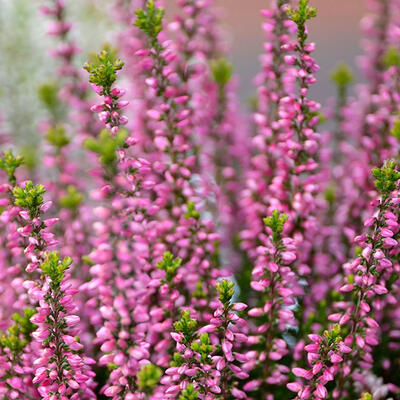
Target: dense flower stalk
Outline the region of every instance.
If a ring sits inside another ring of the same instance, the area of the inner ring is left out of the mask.
[[[287,375],[290,369],[281,361],[290,351],[284,338],[284,334],[290,326],[294,330],[298,323],[292,309],[296,302],[296,297],[302,294],[304,290],[300,287],[299,278],[291,266],[297,258],[297,251],[293,239],[281,236],[288,217],[275,210],[272,215],[264,220],[269,234],[264,246],[259,246],[258,250],[259,254],[253,270],[251,286],[255,293],[253,301],[255,305],[248,312],[249,321],[254,325],[250,332],[248,344],[257,351],[257,357],[250,360],[247,364],[255,373],[254,380],[246,384],[243,388],[252,391],[267,392],[275,385],[280,386],[287,382]]]
[[[91,388],[93,384],[92,379],[94,375],[90,369],[90,365],[95,361],[82,355],[83,346],[76,340],[77,329],[80,319],[74,313],[76,309],[72,296],[77,293],[77,289],[72,289],[65,272],[73,261],[69,257],[61,261],[57,252],[47,253],[41,265],[41,270],[46,279],[41,288],[35,291],[35,298],[40,299],[36,314],[31,318],[31,322],[37,325],[37,329],[31,334],[41,345],[39,356],[34,363],[37,368],[35,372],[34,384],[38,385],[38,390],[42,398],[51,400],[62,399],[97,399]]]
[[[379,310],[379,297],[388,293],[388,289],[397,278],[398,232],[399,228],[398,213],[398,184],[400,176],[395,162],[389,161],[380,169],[374,169],[373,174],[376,179],[375,184],[382,196],[375,203],[377,211],[375,215],[367,219],[364,225],[370,228],[368,233],[355,237],[355,241],[360,247],[359,256],[349,263],[343,266],[345,278],[338,290],[344,295],[349,294],[349,298],[338,299],[334,304],[337,311],[328,316],[329,321],[337,322],[330,332],[325,332],[323,337],[313,334],[308,336],[314,343],[305,347],[311,369],[294,368],[293,373],[307,380],[307,384],[293,383],[288,384],[289,389],[297,392],[300,399],[307,399],[313,393],[316,398],[326,398],[328,393],[325,387],[326,383],[335,379],[335,388],[332,393],[334,398],[340,398],[361,389],[368,389],[366,374],[372,369],[373,359],[372,353],[373,347],[379,344],[380,338],[379,325],[374,317],[374,312]],[[360,386],[352,386],[355,380]]]
[[[171,335],[175,342],[177,351],[174,355],[172,366],[166,370],[166,377],[162,379],[162,383],[169,385],[165,392],[168,398],[175,398],[180,393],[180,399],[213,399],[235,397],[233,398],[247,399],[246,393],[238,388],[240,381],[250,376],[241,366],[246,359],[245,355],[235,351],[239,343],[245,342],[247,338],[244,333],[245,322],[235,311],[243,311],[246,307],[245,303],[231,303],[234,292],[232,282],[224,280],[216,284],[219,295],[218,300],[215,304],[215,310],[209,324],[198,329],[198,323],[196,319],[192,318],[190,310],[184,310],[181,319],[174,324],[175,330]]]
[[[40,10],[42,14],[50,20],[48,28],[48,35],[53,36],[56,40],[56,47],[51,50],[51,55],[59,61],[58,72],[58,76],[62,79],[59,93],[59,97],[71,108],[68,111],[75,123],[76,135],[81,142],[85,137],[97,134],[98,127],[90,114],[89,86],[84,78],[80,69],[75,65],[77,56],[80,51],[78,46],[71,36],[71,31],[74,26],[67,18],[67,2],[64,0],[46,0]]]
[[[160,169],[162,181],[157,184],[154,189],[167,212],[167,216],[170,225],[167,240],[169,246],[168,250],[183,259],[182,272],[189,289],[194,291],[198,282],[202,291],[208,293],[212,286],[212,282],[219,274],[214,256],[219,237],[214,231],[212,222],[202,218],[197,208],[203,194],[203,184],[195,184],[196,152],[191,141],[193,122],[191,109],[185,83],[180,80],[176,69],[179,65],[178,56],[172,42],[166,40],[162,41],[164,32],[162,27],[163,9],[157,8],[153,2],[148,2],[146,9],[137,11],[136,25],[148,36],[148,48],[142,51],[143,56],[151,57],[152,63],[152,76],[147,79],[148,90],[152,97],[153,108],[147,111],[148,117],[153,120],[152,129],[155,134],[154,142],[159,152],[163,153],[160,163]],[[179,244],[180,248],[175,248],[174,243]]]

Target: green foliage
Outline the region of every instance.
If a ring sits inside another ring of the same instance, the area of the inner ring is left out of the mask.
[[[58,119],[63,110],[63,105],[58,96],[59,88],[57,84],[52,82],[47,82],[43,84],[38,88],[38,95],[39,99],[44,106],[50,114],[54,119]]]
[[[37,165],[38,159],[37,149],[31,146],[25,145],[19,148],[19,152],[23,158],[24,162],[24,166],[30,171],[33,171]]]
[[[79,192],[75,186],[71,185],[70,184],[67,188],[67,194],[61,197],[60,196],[59,202],[60,206],[64,208],[67,208],[72,210],[76,210],[83,200],[83,195]]]
[[[217,282],[216,286],[217,292],[218,290],[219,300],[225,305],[223,306],[228,306],[230,303],[234,294],[234,282],[228,280],[224,280]]]
[[[213,78],[220,88],[223,89],[228,83],[232,77],[233,71],[233,65],[226,60],[226,58],[221,58],[219,59],[211,62],[211,69]]]
[[[288,216],[284,213],[281,214],[278,210],[274,210],[272,214],[272,216],[267,217],[263,219],[265,225],[271,229],[273,234],[273,241],[276,242],[280,241],[282,232],[283,232],[284,225],[288,218]]]
[[[57,125],[49,128],[45,137],[46,140],[55,147],[59,150],[70,143],[70,139],[66,136],[65,127],[61,125]]]
[[[335,324],[329,332],[328,330],[324,331],[324,335],[327,340],[329,346],[336,344],[342,341],[341,330],[341,328],[339,324]]]
[[[90,76],[89,79],[90,83],[92,83],[103,88],[102,95],[110,93],[111,87],[116,80],[117,76],[117,72],[123,68],[124,64],[121,60],[117,58],[113,51],[102,50],[96,57],[92,62],[86,62],[84,65],[84,69],[87,70]]]
[[[178,269],[181,265],[182,261],[180,258],[174,258],[172,254],[172,253],[168,252],[168,251],[163,254],[163,259],[157,263],[157,268],[158,268],[165,271],[166,275],[166,281],[171,282],[174,278]]]
[[[327,202],[331,205],[333,205],[336,199],[336,187],[332,184],[328,186],[324,192],[324,197]]]
[[[257,96],[251,96],[247,98],[247,103],[250,108],[250,109],[252,112],[256,112],[258,108],[259,102]]]
[[[137,374],[138,380],[138,386],[140,390],[146,393],[152,393],[154,387],[158,384],[162,374],[162,370],[157,366],[153,364],[143,364]]]
[[[297,35],[301,46],[303,46],[307,36],[305,27],[306,21],[317,16],[317,9],[308,6],[308,0],[300,0],[299,3],[298,9],[294,9],[290,7],[287,8],[287,12],[289,17],[292,21],[296,23],[298,30]]]
[[[45,108],[51,109],[59,103],[58,94],[58,88],[55,83],[48,82],[43,84],[38,88],[38,94],[39,100],[47,107]]]
[[[9,182],[13,187],[16,183],[16,181],[15,172],[18,167],[24,163],[24,161],[23,157],[19,156],[14,156],[13,152],[9,150],[4,152],[0,158],[0,169],[1,169],[7,173]]]
[[[16,187],[13,189],[13,193],[15,204],[16,205],[27,209],[31,218],[38,216],[40,212],[40,208],[43,204],[43,196],[46,191],[45,187],[41,184],[35,185],[30,181],[25,182],[25,187]]]
[[[201,281],[197,281],[196,284],[194,292],[192,294],[193,297],[197,299],[202,299],[206,298],[206,294],[204,290],[203,289],[203,284]]]
[[[397,186],[397,182],[400,178],[400,172],[397,171],[397,164],[394,160],[390,160],[385,162],[381,168],[375,168],[372,170],[372,174],[375,178],[375,186],[380,193],[385,197],[395,190]]]
[[[185,361],[181,355],[180,353],[176,352],[173,355],[173,359],[171,363],[171,366],[179,366],[183,365]]]
[[[35,329],[36,331],[37,326],[30,321],[31,317],[36,314],[36,310],[29,308],[25,308],[23,311],[23,315],[16,313],[12,315],[12,319],[19,327],[21,333],[26,340],[30,340],[30,335]]]
[[[174,324],[175,331],[183,334],[184,340],[184,342],[188,343],[192,342],[196,335],[197,325],[197,321],[190,316],[190,311],[185,309],[182,313],[181,318],[176,322]]]
[[[101,163],[105,165],[109,165],[114,163],[117,159],[117,150],[125,144],[125,140],[128,136],[128,132],[123,129],[119,130],[115,136],[111,136],[110,132],[105,129],[100,132],[100,133],[97,139],[91,138],[85,139],[84,146],[88,149],[98,154]]]
[[[327,117],[323,112],[319,111],[318,111],[314,113],[310,113],[309,116],[308,120],[315,117],[316,116],[318,116],[318,124],[321,125],[327,122],[328,118]]]
[[[197,219],[201,218],[200,217],[200,213],[195,209],[195,204],[193,201],[189,201],[187,204],[187,209],[185,214],[185,218],[188,219],[192,218]]]
[[[400,119],[396,119],[398,120],[395,120],[394,125],[391,131],[392,136],[394,136],[400,143]]]
[[[366,392],[364,393],[363,393],[360,400],[373,400],[373,396],[370,393]]]
[[[118,365],[114,363],[108,363],[107,365],[107,369],[110,371],[112,371],[118,369]]]
[[[354,82],[354,76],[352,72],[352,71],[348,65],[342,62],[338,64],[336,68],[331,72],[330,77],[333,83],[334,83],[340,88],[344,88]]]
[[[6,333],[0,336],[0,348],[8,348],[11,353],[14,357],[19,355],[23,350],[27,344],[31,341],[31,333],[38,327],[29,320],[36,312],[35,310],[28,308],[23,309],[23,315],[17,314],[13,314],[12,319],[15,323],[11,325],[8,329]]]
[[[73,261],[70,257],[65,257],[61,262],[59,253],[55,251],[51,252],[47,252],[45,255],[45,259],[41,265],[41,269],[44,275],[49,277],[53,283],[57,285],[61,282],[64,277],[65,270],[69,268]]]
[[[387,69],[393,66],[398,67],[400,67],[400,55],[398,50],[394,47],[389,47],[386,51],[382,58],[382,62],[383,66]]]
[[[86,265],[91,266],[95,265],[95,262],[93,260],[92,261],[88,255],[83,255],[82,258],[82,260]]]
[[[179,398],[179,400],[195,400],[199,399],[199,392],[195,391],[193,384],[191,384],[191,383],[187,385],[186,389],[182,390],[182,392]]]
[[[162,24],[164,15],[164,8],[156,8],[154,0],[148,0],[145,9],[136,9],[136,17],[135,26],[142,30],[149,38],[156,39],[157,35],[161,32],[162,28]]]
[[[191,344],[191,349],[196,352],[200,354],[201,359],[202,363],[204,363],[208,362],[210,358],[210,354],[212,353],[213,349],[208,333],[203,333],[200,337],[200,342],[196,341]]]

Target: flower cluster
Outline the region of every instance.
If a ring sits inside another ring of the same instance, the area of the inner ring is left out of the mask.
[[[90,364],[94,363],[93,359],[80,355],[84,346],[78,342],[76,335],[80,318],[72,313],[76,310],[73,300],[73,296],[77,291],[71,287],[65,272],[73,261],[69,257],[61,261],[57,252],[46,253],[45,258],[41,265],[41,269],[46,281],[36,293],[39,303],[36,314],[31,317],[30,321],[37,325],[37,329],[32,333],[32,337],[42,345],[38,356],[34,363],[36,367],[35,376],[32,382],[37,385],[39,394],[46,399],[60,399],[65,398],[76,399],[80,398],[95,399],[95,395],[91,389],[93,385],[93,374],[90,370]]]

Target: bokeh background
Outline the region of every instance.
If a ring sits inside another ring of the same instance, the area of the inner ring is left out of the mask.
[[[322,101],[332,94],[332,86],[329,80],[329,74],[339,61],[343,61],[355,68],[357,56],[361,53],[360,42],[361,38],[360,31],[360,21],[366,11],[364,4],[367,0],[310,0],[310,5],[317,8],[318,12],[317,18],[311,20],[309,24],[311,40],[316,42],[317,48],[315,55],[317,62],[321,67],[321,71],[317,74],[318,82],[313,88],[315,97]],[[262,50],[263,35],[260,27],[262,22],[259,10],[263,8],[268,8],[269,0],[220,0],[218,3],[226,17],[225,26],[229,33],[233,51],[232,58],[241,82],[240,88],[242,96],[246,97],[253,93],[252,79],[259,69],[258,58]]]
[[[0,0],[0,118],[5,117],[5,126],[14,135],[21,146],[37,146],[36,126],[42,114],[37,99],[37,89],[40,84],[49,79],[55,79],[53,61],[45,49],[52,46],[51,38],[46,36],[46,23],[38,13],[38,6],[47,0]],[[359,23],[365,11],[364,0],[310,0],[311,5],[318,9],[318,17],[310,22],[310,38],[317,43],[316,59],[322,68],[317,77],[319,82],[312,88],[315,98],[323,102],[333,94],[333,87],[329,80],[329,74],[338,62],[344,61],[354,67],[358,56],[361,52]],[[269,6],[269,0],[216,0],[223,17],[223,22],[231,47],[231,60],[234,64],[239,81],[239,89],[243,106],[254,93],[252,79],[259,69],[258,58],[262,51],[263,35],[261,28],[262,19],[259,10]],[[67,0],[70,14],[68,18],[76,23],[73,33],[82,50],[80,62],[84,62],[89,52],[98,50],[104,42],[111,40],[116,27],[109,13],[110,0]],[[171,16],[175,11],[174,0],[165,0],[167,7],[167,16]]]

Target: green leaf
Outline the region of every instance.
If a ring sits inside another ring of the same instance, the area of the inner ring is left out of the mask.
[[[66,208],[73,210],[76,210],[83,200],[83,195],[79,192],[75,186],[69,185],[67,188],[67,194],[61,197],[60,198],[59,203],[61,207]]]
[[[13,193],[15,205],[19,206],[28,210],[31,218],[37,217],[40,213],[40,208],[43,204],[44,201],[43,196],[46,191],[45,187],[41,184],[35,185],[30,181],[27,181],[24,187],[16,187],[13,189]]]
[[[265,225],[270,228],[273,234],[273,242],[277,242],[281,240],[281,235],[283,231],[284,225],[288,218],[288,217],[285,213],[281,213],[277,210],[273,210],[272,216],[264,218],[264,221],[263,219]]]
[[[391,131],[392,136],[394,136],[400,143],[400,119],[396,119],[398,120],[395,120],[394,125]]]
[[[23,157],[18,155],[14,157],[13,151],[9,150],[3,153],[0,158],[0,169],[1,169],[7,173],[9,182],[13,187],[16,183],[16,180],[15,173],[18,167],[24,163],[24,161]]]
[[[373,396],[370,393],[366,392],[364,393],[363,393],[360,400],[373,400]]]
[[[400,55],[398,49],[395,47],[389,47],[386,51],[382,58],[382,62],[383,66],[387,69],[393,66],[398,67],[400,67]]]
[[[306,21],[317,16],[317,9],[308,6],[308,0],[300,0],[299,3],[298,9],[294,9],[291,7],[286,8],[289,18],[294,22],[295,22],[298,28],[297,35],[300,43],[302,46],[307,38],[307,35],[305,27]]]
[[[163,255],[163,259],[157,263],[157,268],[164,270],[166,273],[166,281],[171,282],[174,278],[178,269],[181,265],[182,261],[179,257],[175,259],[171,253],[167,251]]]
[[[187,385],[186,389],[182,390],[180,397],[179,395],[179,400],[195,400],[199,399],[199,392],[195,391],[194,387],[192,383],[191,383]]]
[[[211,69],[213,78],[220,88],[223,89],[228,83],[231,79],[233,72],[233,65],[230,63],[224,58],[219,59],[211,62]]]
[[[59,92],[59,88],[57,84],[53,82],[47,82],[43,84],[38,88],[38,95],[39,99],[44,106],[48,111],[53,118],[59,120],[59,116],[63,111],[63,104],[59,98],[58,94]]]
[[[30,321],[30,318],[37,312],[33,309],[29,308],[25,308],[22,315],[17,313],[13,314],[11,319],[15,322],[8,328],[6,333],[0,336],[0,347],[9,349],[13,356],[17,356],[22,352],[26,345],[30,343],[32,339],[31,333],[36,330],[37,326]]]
[[[372,170],[372,174],[376,180],[374,181],[375,186],[380,193],[385,197],[387,196],[397,188],[397,183],[400,178],[400,172],[397,171],[397,163],[392,160],[387,160],[381,168],[375,168]]]
[[[223,304],[223,305],[227,307],[229,306],[233,296],[235,292],[234,289],[234,282],[227,280],[223,280],[218,282],[217,281],[216,288],[217,290],[219,295],[219,299]]]
[[[146,393],[151,394],[154,388],[159,382],[162,374],[162,370],[157,366],[151,363],[142,365],[137,375],[138,379],[138,386],[140,390]]]
[[[200,218],[201,215],[200,214],[195,208],[195,204],[193,201],[189,201],[187,204],[187,209],[185,214],[185,218],[188,219],[192,218],[196,219],[196,220]]]
[[[148,37],[152,39],[156,39],[160,31],[161,33],[164,14],[164,8],[156,8],[155,4],[153,0],[148,0],[145,8],[136,10],[136,15],[135,26],[144,32]]]
[[[56,125],[58,126],[51,127],[49,128],[45,137],[46,140],[51,144],[57,148],[60,149],[70,143],[70,139],[66,136],[65,129],[62,125]]]
[[[326,189],[324,193],[324,197],[327,202],[331,205],[333,205],[336,199],[336,187],[332,184],[326,188]]]
[[[100,133],[97,139],[91,138],[85,139],[84,146],[88,149],[98,154],[101,163],[105,165],[109,165],[114,163],[117,159],[117,150],[125,144],[125,140],[128,136],[128,132],[124,129],[120,129],[115,136],[111,136],[110,132],[105,129],[103,129]]]
[[[191,343],[196,336],[197,324],[198,324],[196,320],[192,318],[191,318],[189,310],[184,310],[181,315],[181,317],[178,321],[174,323],[174,327],[176,332],[182,333],[184,337],[184,341],[187,343]]]
[[[330,75],[331,80],[338,86],[342,88],[347,86],[354,82],[354,76],[350,68],[347,64],[343,63],[339,63],[335,69]]]
[[[117,78],[117,72],[123,68],[124,64],[121,60],[117,58],[114,52],[106,50],[104,50],[97,54],[97,55],[92,62],[86,62],[83,68],[88,71],[89,75],[89,79],[90,83],[103,88],[102,95],[109,94],[111,87]]]
[[[61,283],[65,275],[65,269],[66,271],[73,262],[70,257],[65,257],[61,262],[59,253],[55,251],[45,253],[45,259],[40,266],[42,271],[44,275],[49,277],[53,283],[57,285]]]
[[[24,162],[24,166],[30,171],[34,171],[35,167],[37,166],[39,157],[38,156],[38,150],[31,146],[25,145],[19,148],[19,152],[23,158]]]

